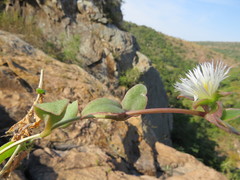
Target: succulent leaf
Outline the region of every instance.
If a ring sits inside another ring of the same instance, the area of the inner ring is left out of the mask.
[[[121,108],[121,104],[118,102],[117,101],[106,98],[99,98],[97,99],[92,101],[88,104],[86,106],[83,110],[81,114],[84,116],[95,113],[122,113],[125,111]]]
[[[136,85],[130,89],[129,89],[121,103],[124,110],[130,111],[131,110],[138,110],[145,109],[147,104],[147,95],[146,97],[147,91],[147,87],[142,84],[138,84]]]

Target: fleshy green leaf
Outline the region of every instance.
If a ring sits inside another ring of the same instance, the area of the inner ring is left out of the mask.
[[[101,98],[94,100],[87,104],[87,105],[83,110],[81,114],[84,116],[95,113],[122,113],[125,111],[121,108],[121,104],[119,102],[106,98]]]
[[[0,164],[7,158],[11,156],[14,152],[17,146],[15,146],[11,148],[0,155]],[[15,142],[10,141],[12,142],[9,142],[5,144],[0,147],[0,151],[4,149],[8,146],[12,144],[13,143]]]
[[[240,117],[240,109],[230,108],[229,109],[225,109],[223,112],[223,114],[221,118],[223,120],[232,120],[237,118]]]
[[[51,128],[54,129],[60,126],[63,128],[67,127],[67,126],[71,124],[66,122],[68,121],[67,120],[71,119],[77,116],[78,112],[78,102],[77,100],[67,106],[67,108],[64,116],[61,120],[54,124],[55,125]]]
[[[129,89],[121,103],[124,110],[129,110],[127,111],[134,110],[138,110],[145,109],[145,108],[147,104],[147,95],[146,97],[147,91],[147,87],[142,84],[138,84],[136,85],[130,89]]]
[[[44,120],[45,124],[45,128],[43,132],[41,133],[41,137],[44,137],[50,134],[52,129],[52,126],[59,121],[64,117],[69,100],[65,99],[61,100],[60,100],[48,103],[37,104],[34,106],[34,110],[36,114],[40,119]]]
[[[52,114],[58,116],[65,110],[69,102],[69,100],[65,99],[61,100],[58,100],[53,102],[38,104],[35,105],[35,109],[38,110],[38,109],[42,110],[42,113],[39,114],[36,114],[42,119],[44,119],[43,113],[47,113]]]

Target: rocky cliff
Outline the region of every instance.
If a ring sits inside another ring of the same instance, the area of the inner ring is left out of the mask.
[[[96,98],[105,96],[117,100],[123,96],[125,89],[119,87],[119,73],[135,66],[142,74],[140,80],[145,83],[148,88],[148,107],[168,107],[167,98],[158,72],[152,67],[149,59],[140,52],[134,37],[118,28],[122,18],[120,10],[120,1],[96,0],[89,1],[85,0],[73,1],[58,0],[40,1],[36,0],[22,1],[9,1],[5,7],[5,11],[16,11],[27,21],[31,18],[43,32],[45,37],[56,46],[63,48],[70,37],[80,36],[80,41],[74,62],[70,60],[71,64],[62,63],[52,58],[21,39],[17,36],[4,31],[0,31],[0,115],[1,134],[15,122],[21,119],[27,111],[33,101],[38,81],[38,76],[41,68],[45,70],[44,87],[47,92],[45,98],[46,102],[64,98],[72,100],[78,100],[80,110],[90,101]],[[75,123],[66,129],[56,130],[51,136],[40,142],[36,142],[36,146],[28,159],[23,162],[21,169],[15,171],[11,177],[13,179],[92,179],[161,179],[167,178],[178,179],[208,178],[213,179],[225,179],[224,176],[198,162],[194,157],[179,152],[160,143],[161,142],[171,146],[170,134],[172,123],[172,118],[170,113],[133,118],[125,122],[117,122],[106,120],[88,120]]]
[[[25,20],[35,24],[42,30],[45,38],[56,46],[64,49],[69,39],[77,36],[81,38],[76,53],[76,58],[74,62],[70,59],[69,61],[82,66],[85,70],[107,86],[111,90],[113,94],[117,94],[116,88],[118,87],[118,78],[121,73],[134,66],[142,73],[142,81],[148,84],[149,92],[149,103],[148,107],[167,107],[168,103],[161,79],[158,72],[152,68],[149,59],[138,52],[139,48],[134,38],[131,34],[121,30],[115,25],[111,23],[117,21],[120,25],[122,18],[120,8],[120,1],[112,1],[104,0],[88,1],[84,0],[78,1],[73,0],[69,1],[37,1],[34,0],[30,1],[15,1],[6,7],[7,11],[21,12],[20,14]],[[154,131],[157,139],[167,144],[171,145],[170,135],[170,131],[172,123],[172,119],[171,115],[152,115],[144,117],[144,122],[146,125],[146,131]],[[158,128],[150,128],[154,126]]]

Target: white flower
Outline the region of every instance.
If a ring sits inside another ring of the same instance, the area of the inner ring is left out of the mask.
[[[217,62],[214,66],[214,62],[206,62],[199,65],[191,71],[191,70],[186,74],[187,78],[180,78],[181,82],[177,82],[174,86],[176,90],[180,92],[180,96],[181,96],[192,99],[195,101],[201,99],[213,99],[215,95],[221,81],[226,78],[230,68],[223,63],[221,62]]]

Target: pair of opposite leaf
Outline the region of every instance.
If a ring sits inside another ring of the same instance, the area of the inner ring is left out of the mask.
[[[69,125],[70,124],[65,121],[67,120],[76,117],[78,113],[78,102],[76,101],[72,102],[74,103],[69,104],[69,100],[65,99],[61,100],[60,100],[48,103],[37,104],[34,106],[34,110],[37,116],[42,120],[44,120],[45,124],[45,127],[42,133],[41,132],[41,137],[44,137],[50,134],[52,130],[58,127],[65,127]]]
[[[34,110],[37,116],[41,119],[45,121],[45,127],[41,134],[40,133],[40,137],[44,137],[50,134],[52,130],[58,127],[65,127],[69,125],[66,121],[69,119],[76,117],[78,113],[78,105],[77,101],[72,102],[74,103],[69,104],[69,100],[63,99],[65,100],[61,100],[49,103],[37,104],[34,106]],[[10,141],[0,147],[0,164],[6,159],[12,156],[20,144],[20,149],[18,149],[17,153],[18,153],[25,150],[29,148],[27,141],[21,142],[23,143],[15,144],[18,142]],[[5,173],[3,172],[0,173],[0,178]]]
[[[121,104],[117,101],[106,98],[101,98],[91,101],[83,110],[81,114],[81,118],[102,118],[120,120],[124,120],[129,118],[125,113],[126,111],[137,110],[145,109],[147,102],[147,88],[141,84],[137,84],[128,91],[122,101]],[[74,103],[69,104],[69,100],[65,99],[57,101],[48,103],[36,104],[34,108],[36,115],[45,122],[45,128],[41,134],[41,137],[44,137],[50,134],[52,130],[58,127],[66,127],[69,123],[69,119],[75,118],[78,113],[78,105],[77,101],[72,102]]]
[[[147,95],[147,89],[144,85],[140,84],[137,84],[128,91],[124,97],[121,103],[117,101],[106,98],[100,98],[92,101],[83,109],[82,114],[83,118],[88,118],[92,117],[99,118],[104,118],[118,120],[124,120],[128,118],[130,118],[124,113],[127,111],[140,110],[145,109],[145,108],[147,104],[147,98],[146,93]]]

